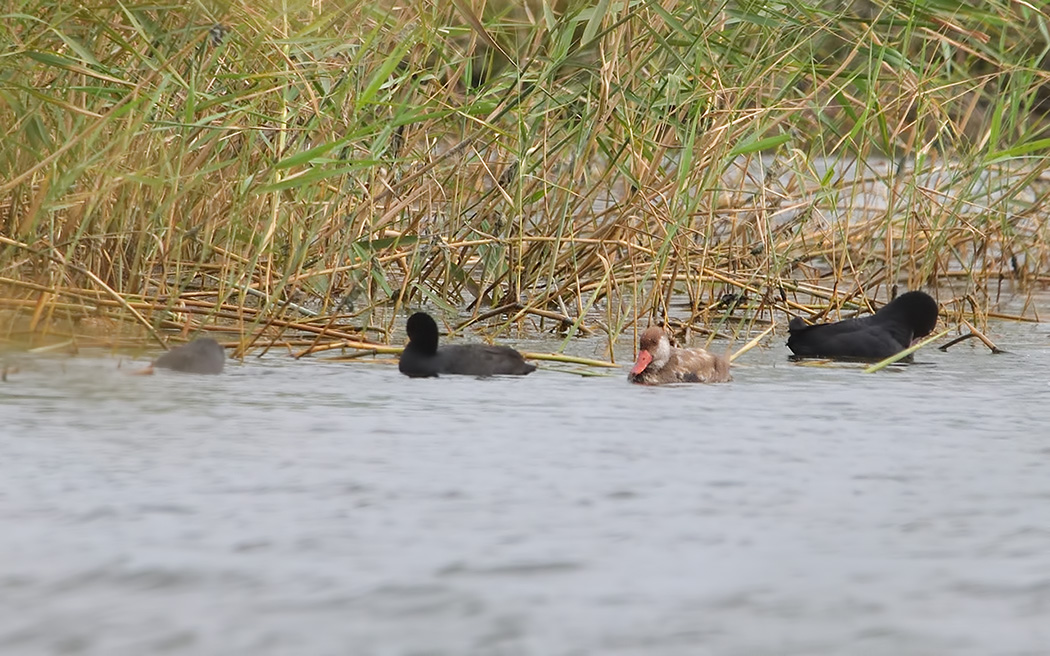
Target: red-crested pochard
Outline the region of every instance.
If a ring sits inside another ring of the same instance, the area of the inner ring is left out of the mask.
[[[672,347],[664,330],[658,327],[649,327],[640,336],[638,357],[628,377],[630,382],[652,385],[687,382],[710,383],[726,382],[731,380],[730,363],[726,358],[701,349],[684,349]]]

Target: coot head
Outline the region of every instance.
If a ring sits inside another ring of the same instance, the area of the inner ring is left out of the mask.
[[[438,326],[432,317],[424,312],[416,312],[408,318],[406,325],[406,331],[409,338],[409,348],[427,355],[435,355],[438,348]]]

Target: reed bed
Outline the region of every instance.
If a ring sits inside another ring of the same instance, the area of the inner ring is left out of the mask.
[[[1041,3],[993,0],[978,3],[760,0],[708,3],[603,0],[518,3],[472,0],[364,3],[311,0],[143,5],[4,1],[0,36],[6,43],[0,58],[0,340],[120,344],[211,330],[227,333],[241,351],[280,348],[298,356],[336,348],[387,349],[406,310],[428,306],[454,330],[476,328],[491,336],[520,332],[616,336],[654,320],[717,338],[776,333],[790,315],[835,318],[886,301],[897,287],[936,289],[947,318],[981,327],[990,317],[1039,320],[1036,298],[1050,280],[1047,215],[1050,18]]]

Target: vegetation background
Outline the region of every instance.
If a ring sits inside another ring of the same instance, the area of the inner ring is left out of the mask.
[[[435,308],[453,329],[476,323],[493,335],[513,330],[619,334],[655,319],[711,334],[759,335],[794,314],[817,320],[887,301],[898,287],[935,289],[947,318],[978,325],[995,316],[1038,319],[1033,297],[1050,278],[1046,204],[1050,98],[1050,18],[1046,2],[1031,0],[723,0],[489,0],[379,2],[308,0],[153,3],[0,0],[0,335],[7,341],[126,344],[204,328],[229,332],[243,349],[278,344],[313,349],[386,343],[408,308]],[[1004,292],[1020,311],[1003,312]]]

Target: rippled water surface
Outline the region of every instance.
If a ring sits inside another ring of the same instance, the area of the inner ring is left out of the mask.
[[[0,392],[0,654],[386,655],[720,655],[1047,655],[1050,650],[1050,354],[1044,327],[1003,327],[998,339],[1014,353],[995,356],[970,345],[919,353],[920,364],[869,375],[850,367],[818,368],[788,363],[783,345],[746,354],[730,385],[640,389],[616,377],[587,378],[546,370],[524,378],[408,380],[390,365],[269,359],[233,363],[222,377],[132,376],[111,357],[25,359]],[[600,343],[580,342],[579,352],[600,355]]]

